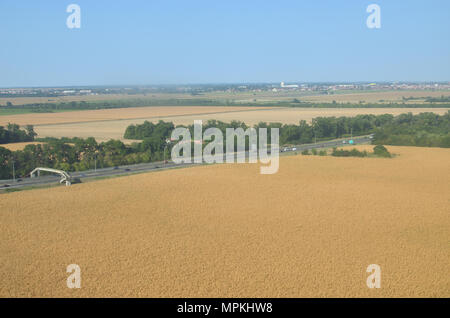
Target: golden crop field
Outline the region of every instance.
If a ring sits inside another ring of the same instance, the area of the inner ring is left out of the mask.
[[[203,113],[179,115],[155,116],[150,115],[146,118],[130,119],[125,119],[127,115],[125,112],[121,113],[124,119],[116,120],[96,120],[88,113],[82,116],[74,113],[64,113],[64,118],[72,116],[72,120],[81,121],[76,123],[68,123],[36,126],[35,130],[40,137],[82,137],[84,138],[92,136],[101,141],[112,139],[119,139],[123,140],[123,135],[127,126],[134,124],[140,124],[147,120],[155,122],[159,120],[174,122],[174,124],[192,125],[195,120],[201,120],[205,121],[212,119],[228,122],[235,120],[239,120],[244,122],[249,125],[254,125],[261,121],[268,122],[279,122],[287,124],[297,124],[301,120],[311,121],[313,118],[323,116],[355,116],[359,114],[383,114],[387,113],[395,115],[407,112],[411,112],[415,114],[422,112],[434,112],[440,114],[446,113],[449,109],[441,108],[416,108],[412,109],[398,108],[361,108],[359,109],[347,108],[263,108],[259,109],[255,108],[225,112],[226,111],[219,112],[220,107],[205,107]],[[34,115],[16,115],[15,117],[26,116],[32,120]],[[110,118],[107,111],[106,110],[104,118]],[[132,113],[127,117],[132,117]],[[115,110],[111,110],[113,114]],[[93,121],[89,121],[92,117]]]
[[[199,115],[211,113],[216,114],[230,112],[253,111],[259,109],[269,109],[262,107],[247,107],[193,106],[152,106],[150,107],[137,107],[93,110],[88,110],[52,113],[34,113],[11,115],[0,116],[0,125],[6,126],[9,123],[15,123],[21,125],[42,125],[59,124],[76,123],[95,122],[134,119],[153,119],[157,120],[164,117],[172,117],[192,115]]]
[[[404,102],[408,104],[418,104],[423,103],[426,97],[433,97],[450,96],[450,91],[383,91],[385,92],[376,91],[372,92],[368,91],[364,91],[363,93],[344,93],[329,95],[317,95],[305,96],[301,98],[302,101],[330,103],[334,101],[341,103],[358,103],[361,101],[367,103],[390,103],[403,102],[402,97],[406,98],[413,97],[418,99],[406,101]]]
[[[403,102],[402,97],[408,98],[412,96],[420,99],[408,101],[405,103],[421,103],[425,97],[431,97],[450,96],[450,91],[446,90],[391,90],[383,91],[375,90],[353,91],[336,91],[331,95],[325,95],[315,91],[285,90],[279,90],[275,91],[219,91],[209,92],[199,95],[193,95],[189,93],[162,93],[140,94],[109,94],[87,95],[72,95],[53,97],[0,97],[0,106],[6,105],[8,101],[14,105],[18,105],[38,103],[56,103],[76,101],[84,101],[88,102],[101,101],[128,100],[142,99],[155,100],[192,99],[226,101],[226,100],[238,103],[259,102],[268,102],[291,101],[294,99],[299,99],[303,101],[331,103],[334,100],[341,103],[358,103],[362,101],[369,103],[378,103]]]
[[[279,173],[271,175],[259,175],[259,164],[235,164],[206,166],[142,174],[75,185],[5,194],[0,196],[0,297],[115,297],[439,297],[449,297],[450,278],[448,274],[449,250],[450,150],[434,148],[388,147],[389,151],[399,155],[393,159],[304,156],[281,157]],[[381,289],[369,289],[366,285],[368,264],[378,264],[381,268]],[[81,289],[68,289],[66,267],[70,264],[78,264],[81,269]]]
[[[213,92],[209,92],[199,95],[193,95],[189,93],[170,93],[158,92],[142,94],[108,94],[86,95],[72,95],[52,97],[0,97],[0,106],[3,106],[10,102],[14,105],[19,105],[39,103],[56,103],[76,101],[84,101],[88,102],[101,101],[128,100],[142,99],[155,100],[191,99],[205,99],[238,100],[252,101],[255,95],[260,100],[283,100],[304,95],[304,93],[298,92],[279,92],[275,94],[272,92],[229,92],[215,91]]]
[[[34,144],[32,145],[43,144],[40,142],[17,142],[19,143],[1,144],[0,143],[0,147],[3,147],[12,151],[23,150],[27,145]]]
[[[0,97],[0,105],[6,105],[7,102],[10,102],[14,105],[18,105],[38,103],[56,103],[76,101],[83,101],[90,102],[95,101],[118,100],[132,99],[147,98],[171,98],[172,95],[174,98],[181,97],[177,94],[164,94],[156,93],[151,95],[143,94],[135,94],[131,95],[125,94],[109,94],[87,95],[72,95],[53,97]],[[186,94],[187,97],[191,95]]]

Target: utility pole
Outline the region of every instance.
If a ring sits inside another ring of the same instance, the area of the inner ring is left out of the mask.
[[[12,161],[13,175],[13,180],[15,183],[15,162],[13,157]]]
[[[164,160],[164,167],[166,164],[166,150],[169,144],[170,144],[170,140],[166,140],[166,144],[164,148],[164,152],[163,156]]]
[[[317,141],[316,137],[316,133],[315,129],[317,125],[317,120],[316,122],[313,118],[311,128],[312,128],[314,136],[314,142],[316,145]]]
[[[94,153],[94,169],[95,173],[97,169],[97,155],[98,154]]]
[[[164,165],[166,165],[166,150],[168,146],[168,144],[166,144],[164,148]]]
[[[164,148],[163,158],[164,166],[165,164],[165,159],[167,144]]]
[[[351,139],[353,139],[352,134],[353,127],[352,129],[351,127]]]

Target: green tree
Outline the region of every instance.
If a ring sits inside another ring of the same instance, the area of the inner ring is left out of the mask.
[[[378,145],[373,148],[373,151],[376,156],[383,157],[391,157],[391,155],[387,149],[387,148],[382,145]]]
[[[11,163],[12,155],[11,151],[3,147],[0,147],[0,179],[9,179],[11,176]]]

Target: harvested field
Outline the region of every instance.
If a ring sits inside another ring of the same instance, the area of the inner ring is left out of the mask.
[[[40,142],[20,142],[18,143],[0,144],[0,147],[3,147],[12,151],[22,150],[26,147],[25,146],[32,144],[36,145],[39,144],[43,144]]]
[[[38,103],[56,103],[76,101],[84,101],[88,102],[103,101],[146,99],[150,101],[172,100],[177,99],[190,100],[195,99],[199,100],[232,101],[237,103],[270,102],[291,101],[296,98],[305,101],[331,103],[333,100],[344,103],[356,103],[363,101],[370,103],[378,103],[403,102],[402,97],[408,98],[411,97],[419,98],[418,100],[406,101],[406,103],[421,103],[425,97],[431,97],[450,96],[450,90],[387,90],[383,91],[377,90],[340,90],[334,91],[332,95],[325,95],[321,92],[315,91],[285,90],[279,90],[277,91],[250,91],[238,92],[220,91],[208,92],[201,95],[193,95],[189,93],[164,93],[138,94],[110,94],[88,95],[72,95],[53,97],[0,97],[0,106],[5,105],[10,102],[14,105],[18,105]]]
[[[133,99],[142,98],[149,98],[149,96],[142,94],[135,94],[131,95],[125,94],[99,94],[97,95],[87,95],[73,96],[73,95],[53,97],[0,97],[0,105],[6,105],[7,102],[10,102],[14,105],[18,105],[38,103],[55,103],[77,101],[83,101],[90,102],[94,101],[117,100]],[[162,94],[156,94],[153,96],[157,97]]]
[[[368,91],[361,93],[344,93],[328,95],[305,96],[301,98],[302,101],[330,103],[334,101],[341,103],[358,103],[361,101],[368,103],[394,103],[403,102],[403,97],[407,98],[411,97],[418,98],[404,102],[414,104],[423,103],[426,97],[433,97],[450,96],[450,91],[387,91],[383,92],[377,91],[372,92]]]
[[[261,121],[270,122],[278,122],[296,124],[301,120],[311,121],[312,118],[323,116],[355,116],[359,114],[383,114],[387,113],[395,115],[407,112],[411,112],[415,114],[422,112],[434,112],[440,114],[446,113],[449,109],[439,108],[432,109],[422,108],[411,109],[397,108],[374,108],[370,109],[366,108],[357,109],[341,108],[267,108],[225,112],[219,112],[220,107],[204,107],[203,114],[169,115],[162,117],[159,116],[136,119],[107,120],[97,121],[87,113],[84,118],[73,113],[67,115],[78,116],[73,118],[82,121],[86,120],[86,122],[44,125],[36,126],[35,130],[40,137],[88,137],[92,136],[101,141],[112,139],[123,139],[123,135],[127,126],[131,124],[139,124],[147,120],[155,122],[159,120],[171,121],[177,124],[181,124],[188,125],[193,124],[194,120],[201,119],[205,122],[209,119],[214,119],[229,122],[236,120],[244,121],[247,125],[254,125]],[[211,114],[205,114],[207,109]],[[112,113],[119,110],[111,110]],[[20,115],[32,117],[32,115]],[[59,115],[66,117],[66,114]],[[110,110],[105,110],[105,114]],[[113,114],[107,116],[113,117]]]
[[[162,117],[179,116],[185,116],[199,114],[206,114],[210,113],[215,114],[230,112],[250,111],[260,109],[269,109],[262,107],[227,107],[189,106],[153,106],[151,107],[144,107],[122,108],[111,109],[89,110],[68,112],[54,113],[35,113],[14,115],[0,116],[0,125],[6,126],[9,123],[15,123],[20,125],[24,125],[28,124],[35,125],[64,124],[120,120],[137,119],[153,119],[157,120]]]
[[[115,296],[158,297],[449,297],[449,250],[450,150],[433,148],[388,147],[389,151],[400,155],[393,159],[297,156],[281,157],[279,173],[272,175],[259,175],[259,164],[237,164],[206,166],[143,174],[76,185],[0,195],[0,297],[39,296],[58,297]],[[82,288],[77,290],[66,288],[66,266],[73,263],[81,266]],[[381,289],[369,289],[366,285],[368,264],[379,264],[382,272]]]

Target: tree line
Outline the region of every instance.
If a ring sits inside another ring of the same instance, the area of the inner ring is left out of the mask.
[[[438,115],[434,113],[422,113],[415,115],[410,113],[397,115],[393,120],[388,122],[384,125],[374,130],[375,133],[373,142],[377,144],[391,145],[408,146],[437,147],[450,148],[450,111],[443,115]]]
[[[392,154],[387,150],[387,148],[382,145],[376,145],[373,149],[372,153],[367,152],[366,150],[360,151],[358,149],[354,148],[350,150],[333,148],[331,155],[333,156],[340,157],[367,157],[371,156],[376,157],[391,158]]]
[[[167,159],[170,155],[165,143],[166,142],[156,143],[145,141],[128,145],[125,144],[119,140],[111,140],[106,142],[98,143],[94,138],[90,137],[86,139],[78,138],[74,138],[71,143],[58,139],[49,139],[49,141],[43,144],[35,144],[27,145],[23,150],[13,151],[0,147],[0,179],[7,179],[12,178],[12,171],[13,163],[17,177],[26,177],[35,167],[47,167],[64,170],[69,172],[78,171],[82,171],[97,168],[113,167],[115,166],[150,162],[163,160],[165,155]]]
[[[130,164],[159,161],[169,158],[171,149],[174,143],[168,143],[173,129],[179,127],[170,122],[159,121],[155,124],[147,121],[140,125],[131,125],[125,130],[124,138],[142,140],[128,145],[119,140],[115,140],[99,143],[92,137],[86,139],[78,138],[57,138],[35,139],[46,143],[27,146],[23,150],[13,151],[0,147],[0,179],[7,179],[12,177],[12,167],[14,163],[17,176],[25,176],[36,167],[41,166],[55,168],[69,171],[79,171]],[[360,115],[353,117],[321,117],[313,119],[311,124],[301,120],[298,124],[265,123],[260,121],[254,128],[279,128],[280,136],[280,145],[296,145],[337,138],[370,134],[374,134],[373,144],[445,147],[450,147],[450,111],[443,115],[438,115],[434,113],[423,113],[416,115],[409,113],[396,116],[387,114],[381,115]],[[7,142],[30,141],[34,140],[35,134],[32,126],[28,126],[24,129],[14,124],[9,124],[7,128],[0,127],[1,140]],[[220,129],[225,137],[227,128],[241,128],[245,130],[249,127],[244,122],[234,121],[227,123],[214,120],[210,120],[203,124],[203,130],[214,127]],[[190,125],[191,134],[193,137],[193,125]]]
[[[302,119],[298,124],[288,124],[260,122],[252,127],[257,129],[262,128],[267,128],[269,133],[270,128],[279,128],[280,140],[280,145],[287,145],[312,143],[318,141],[340,138],[354,135],[354,136],[372,133],[375,129],[393,121],[395,116],[387,114],[385,115],[358,115],[354,117],[318,117],[313,119],[311,124]],[[191,132],[191,136],[193,136],[193,125],[185,126],[181,125],[175,126],[171,123],[167,123],[160,121],[155,124],[147,121],[142,124],[128,126],[123,138],[143,140],[150,138],[155,139],[166,139],[170,138],[171,131],[177,127],[187,127]],[[216,120],[209,120],[202,125],[203,131],[209,128],[219,128],[225,137],[226,132],[226,128],[241,128],[245,130],[250,127],[243,122],[239,121],[232,121],[228,123]]]
[[[350,150],[344,149],[339,149],[336,147],[332,148],[331,156],[340,157],[376,157],[391,158],[392,154],[387,150],[387,148],[382,145],[376,145],[373,149],[373,153],[370,153],[365,150],[361,151],[355,148]],[[306,149],[301,152],[302,155],[310,155],[327,156],[327,150],[321,149],[320,151],[314,148],[310,151]]]
[[[26,125],[25,129],[21,129],[19,125],[9,123],[6,128],[4,126],[0,126],[0,144],[12,143],[17,142],[24,142],[33,141],[36,134],[32,125]]]
[[[347,137],[374,134],[374,143],[378,144],[395,145],[450,147],[449,139],[450,121],[450,111],[442,115],[428,112],[415,115],[408,113],[395,116],[390,114],[374,115],[370,114],[351,117],[318,117],[313,119],[311,123],[302,120],[297,124],[285,124],[260,122],[252,127],[257,128],[279,128],[280,136],[280,145],[296,145]],[[181,125],[175,127],[172,123],[160,121],[155,124],[147,121],[140,125],[129,125],[125,131],[124,138],[131,139],[145,140],[149,143],[155,143],[160,144],[170,138],[171,131],[177,127],[186,127]],[[225,137],[226,128],[241,128],[245,130],[250,127],[241,121],[234,121],[227,123],[215,120],[208,120],[202,127],[204,132],[207,128],[219,128]],[[193,124],[188,127],[193,137]]]
[[[435,100],[430,98],[426,103],[408,104],[404,103],[338,103],[334,101],[330,103],[322,103],[302,101],[298,99],[279,101],[257,101],[256,99],[251,102],[238,102],[231,99],[182,98],[168,98],[162,99],[145,98],[133,98],[112,100],[94,101],[76,101],[58,102],[34,103],[18,105],[14,105],[10,102],[6,102],[6,106],[0,106],[0,109],[8,110],[11,109],[21,109],[36,113],[47,112],[75,110],[89,110],[155,106],[165,106],[169,105],[174,106],[259,106],[282,107],[328,108],[396,108],[400,107],[405,108],[446,108],[450,107],[450,102],[446,99]],[[438,104],[433,103],[437,101],[442,102]]]

